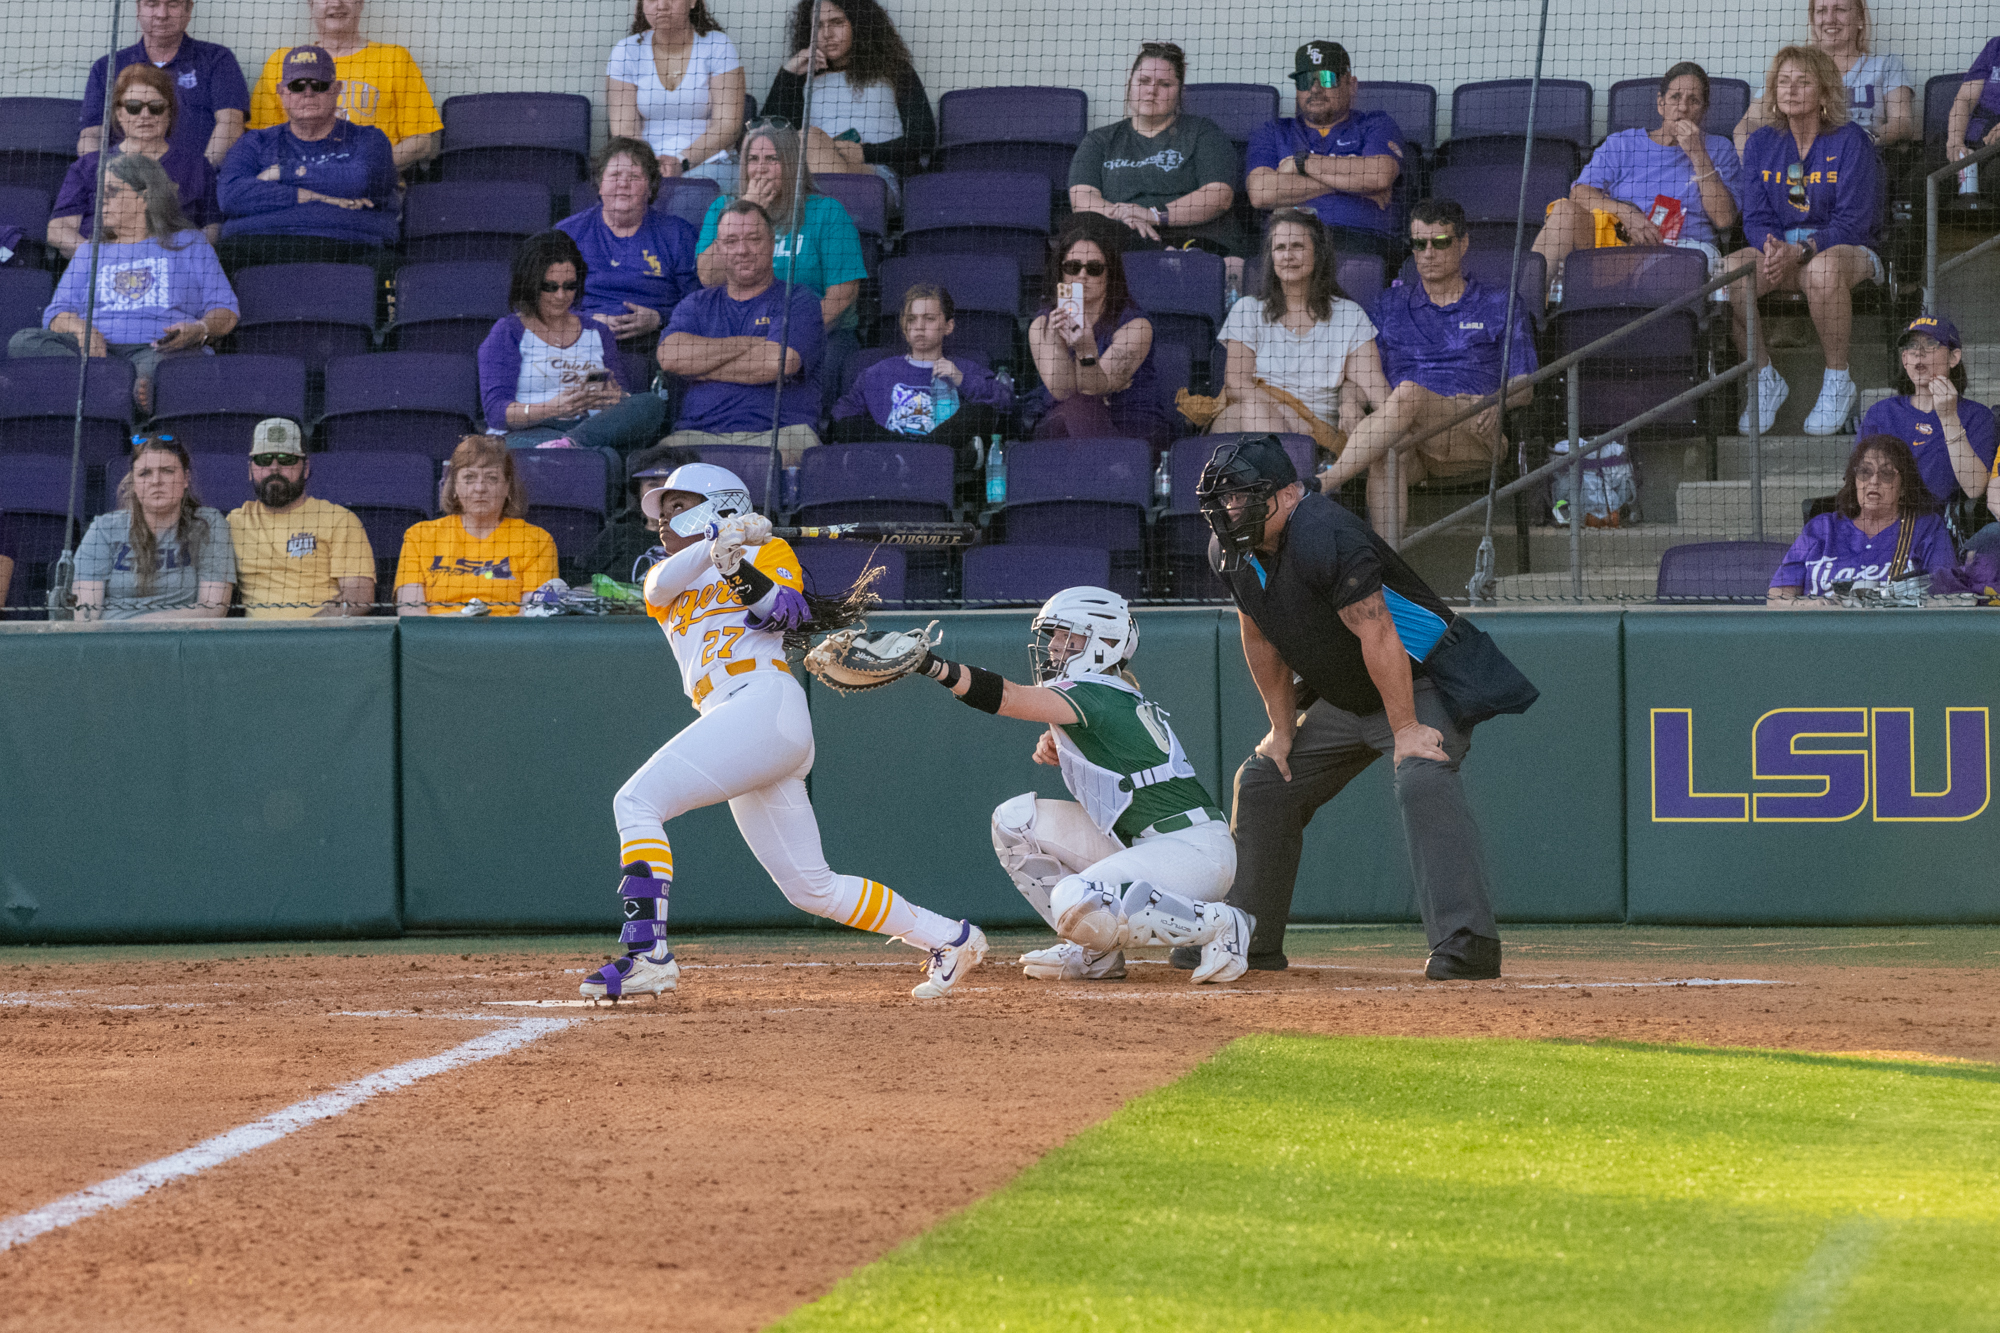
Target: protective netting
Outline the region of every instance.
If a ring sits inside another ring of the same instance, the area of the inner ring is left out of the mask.
[[[1220,598],[1194,485],[1219,436],[1271,432],[1446,595],[1497,602],[1758,599],[1793,577],[1805,596],[1962,565],[1987,513],[2000,354],[1992,255],[1949,263],[1992,231],[2000,161],[1940,177],[1933,239],[1924,179],[2000,132],[2000,24],[1976,5],[1869,13],[1860,0],[1637,13],[1558,3],[1429,2],[1331,17],[1295,4],[1075,12],[1008,4],[930,10],[863,0],[745,10],[712,0],[585,6],[143,0],[135,7],[22,0],[0,72],[0,602],[8,619],[43,617],[56,586],[84,618],[152,613],[269,615],[627,611],[654,540],[632,475],[698,459],[728,466],[781,523],[976,521],[970,548],[800,542],[809,577],[833,589],[875,562],[890,603],[1024,602],[1077,582],[1162,602]],[[1757,309],[1723,278],[1754,272],[1769,290]],[[1850,465],[1860,434],[1904,441]],[[1503,361],[1514,378],[1505,416],[1490,408]],[[92,156],[109,94],[112,153]],[[291,452],[257,432],[291,422]],[[1766,96],[1776,53],[1799,47]]]

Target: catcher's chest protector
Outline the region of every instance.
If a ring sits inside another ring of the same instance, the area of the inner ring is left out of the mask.
[[[1131,695],[1136,725],[1143,725],[1165,761],[1149,768],[1125,772],[1099,765],[1088,758],[1064,729],[1056,727],[1057,755],[1064,783],[1099,830],[1108,834],[1132,803],[1136,791],[1177,778],[1198,778],[1173,730],[1159,710],[1145,701],[1135,690],[1114,678],[1090,679],[1089,684],[1110,686]]]

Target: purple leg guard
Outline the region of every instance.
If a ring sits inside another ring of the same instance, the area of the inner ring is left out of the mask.
[[[592,980],[605,985],[607,998],[622,995],[622,980],[632,967],[631,958],[650,952],[655,945],[666,939],[666,918],[671,881],[629,872],[650,869],[642,863],[629,864],[619,887],[625,918],[619,940],[628,947],[628,957],[615,960],[593,975]]]

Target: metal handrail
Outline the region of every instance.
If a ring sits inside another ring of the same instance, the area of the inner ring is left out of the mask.
[[[1940,265],[1938,261],[1938,231],[1939,183],[1941,179],[2000,154],[2000,142],[1982,148],[1955,162],[1950,162],[1926,175],[1925,182],[1926,221],[1926,259],[1923,310],[1926,315],[1935,315],[1938,281],[1941,276],[1978,255],[2000,244],[1999,232]]]

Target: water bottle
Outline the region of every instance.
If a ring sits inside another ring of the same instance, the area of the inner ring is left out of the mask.
[[[960,409],[960,399],[957,388],[949,379],[934,373],[931,386],[933,429],[939,428]]]
[[[1004,504],[1006,497],[1006,464],[1002,436],[996,433],[987,451],[985,467],[986,489],[986,504],[995,506]]]
[[[1015,392],[1015,380],[1009,363],[1002,362],[995,369],[995,377],[998,382],[1006,391],[1008,398],[1008,406],[1011,408]]]
[[[1162,453],[1155,471],[1153,481],[1153,491],[1155,498],[1163,504],[1170,502],[1172,487],[1168,453]]]
[[[1957,192],[1961,195],[1976,195],[1979,191],[1979,165],[1975,163],[1960,170],[1958,174],[1959,188]]]
[[[1225,310],[1232,308],[1242,298],[1242,286],[1241,275],[1232,267],[1226,269],[1225,284]]]

